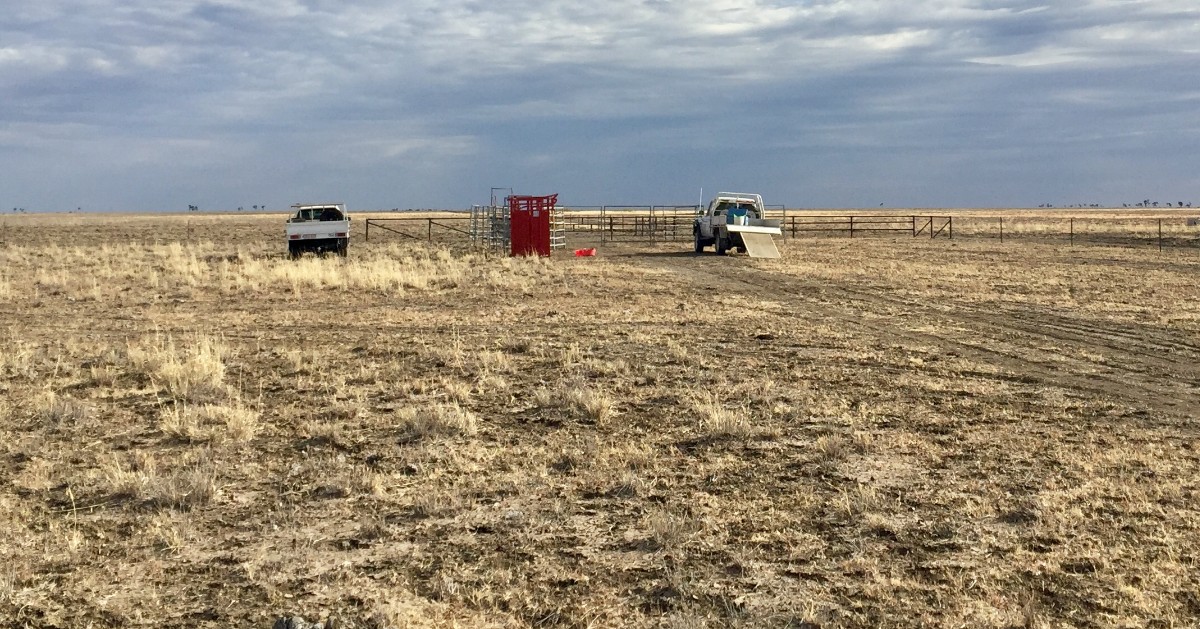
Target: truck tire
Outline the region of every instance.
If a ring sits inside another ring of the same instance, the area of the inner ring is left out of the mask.
[[[301,250],[297,243],[289,242],[288,245],[288,254],[290,259],[295,259],[299,258],[301,254]]]
[[[694,252],[698,254],[703,252],[704,246],[700,237],[698,233],[694,235]]]
[[[727,240],[718,236],[716,240],[715,248],[718,255],[726,255],[728,248],[729,244]]]
[[[337,252],[340,257],[346,257],[348,253],[348,239],[340,239],[337,246]]]

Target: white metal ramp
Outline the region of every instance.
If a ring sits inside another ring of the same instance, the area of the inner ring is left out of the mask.
[[[756,233],[742,232],[741,237],[748,255],[753,258],[760,258],[777,259],[781,257],[772,237],[770,233]]]

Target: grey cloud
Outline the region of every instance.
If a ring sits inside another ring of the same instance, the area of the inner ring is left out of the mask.
[[[1195,192],[1196,178],[1164,162],[1197,155],[1194,74],[1199,55],[1200,9],[1183,0],[1051,2],[875,1],[774,2],[762,0],[551,2],[547,0],[367,2],[272,0],[257,2],[113,1],[84,4],[50,1],[18,7],[0,20],[0,166],[7,174],[0,205],[50,208],[88,205],[160,210],[198,201],[205,208],[271,201],[276,207],[328,188],[358,206],[462,206],[478,200],[490,185],[552,186],[580,204],[610,201],[609,195],[669,203],[701,186],[758,187],[781,202],[827,205],[875,204],[882,195],[895,205],[1010,204],[1078,197],[1092,189],[1144,197],[1147,185],[1184,199]],[[125,157],[104,160],[106,145]]]

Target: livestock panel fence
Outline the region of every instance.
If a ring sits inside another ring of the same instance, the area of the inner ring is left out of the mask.
[[[1038,215],[981,216],[959,216],[962,237],[973,239],[991,239],[1001,243],[1014,241],[1071,246],[1155,247],[1160,250],[1167,248],[1190,248],[1200,245],[1200,217],[1177,216],[1108,216],[1094,215],[1076,216]]]
[[[700,208],[696,205],[659,205],[655,206],[619,205],[560,207],[563,230],[568,234],[577,234],[589,240],[597,239],[601,242],[666,242],[692,239],[692,223]]]
[[[853,215],[843,216],[797,215],[784,210],[781,217],[781,230],[785,237],[797,237],[803,235],[827,235],[844,234],[850,238],[874,235],[909,235],[913,237],[926,236],[930,238],[953,238],[953,216],[931,216]]]
[[[1082,246],[1086,245],[1166,248],[1195,248],[1200,246],[1200,217],[1177,214],[1156,216],[1109,215],[1094,213],[1071,216],[1058,213],[1027,211],[999,214],[980,211],[958,211],[952,215],[871,213],[836,215],[807,210],[787,209],[776,206],[767,209],[766,218],[779,221],[783,238],[868,238],[872,237],[982,240],[1000,243],[1015,241],[1062,246]],[[607,205],[559,207],[554,215],[555,245],[593,243],[650,243],[689,242],[693,238],[692,227],[699,205]],[[381,236],[417,239],[448,244],[474,244],[505,236],[497,233],[483,234],[479,216],[466,211],[441,211],[402,216],[371,217],[366,219],[366,239]],[[503,229],[503,222],[488,221],[491,230]],[[501,215],[504,207],[494,208]]]
[[[701,206],[696,205],[607,205],[560,207],[555,210],[554,229],[559,238],[576,238],[586,242],[645,242],[649,243],[691,241],[693,222]],[[784,238],[842,235],[852,238],[876,235],[902,235],[953,238],[953,218],[948,216],[820,215],[785,209],[781,206],[768,206],[765,218],[778,221]],[[502,207],[477,206],[468,212],[438,212],[424,216],[367,218],[364,237],[369,242],[372,230],[394,237],[443,242],[468,240],[473,243],[485,245],[506,238],[502,232],[507,222],[496,219],[507,211]]]

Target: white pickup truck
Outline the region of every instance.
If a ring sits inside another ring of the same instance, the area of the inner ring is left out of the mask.
[[[694,247],[696,253],[700,253],[708,246],[712,245],[718,254],[723,255],[730,249],[736,248],[741,252],[747,252],[753,257],[779,258],[779,253],[771,237],[782,234],[778,220],[765,220],[765,209],[761,196],[757,194],[721,192],[710,203],[707,208],[699,212],[694,222]]]
[[[286,231],[290,258],[298,258],[304,251],[322,252],[334,252],[343,257],[347,255],[350,235],[350,219],[346,212],[345,205],[341,203],[325,203],[323,204],[298,204],[291,206],[296,212],[287,220]]]

